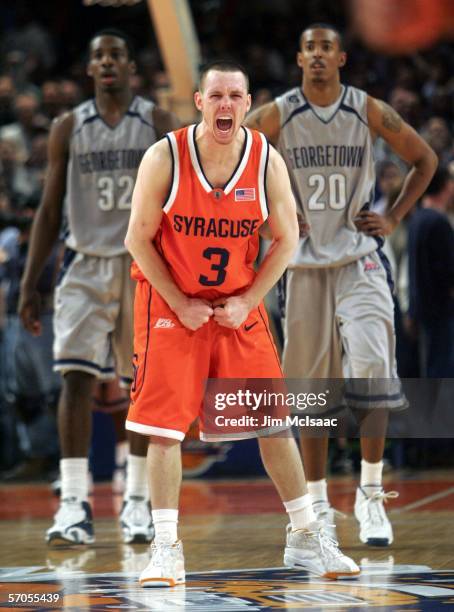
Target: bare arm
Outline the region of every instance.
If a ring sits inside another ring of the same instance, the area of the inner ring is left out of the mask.
[[[160,139],[167,133],[171,131],[179,129],[182,126],[179,120],[174,114],[159,107],[155,106],[152,111],[153,124],[155,128],[157,134],[157,138]]]
[[[145,154],[140,165],[133,194],[131,214],[125,244],[131,254],[147,279],[163,298],[175,313],[183,325],[193,330],[197,329],[207,322],[213,312],[210,306],[201,300],[191,299],[181,292],[173,279],[165,262],[154,246],[153,241],[160,226],[163,214],[162,207],[170,187],[172,171],[171,159],[168,142],[166,138],[152,146]]]
[[[259,268],[258,273],[253,284],[244,296],[250,301],[253,307],[258,305],[283,274],[291,259],[298,244],[299,234],[299,229],[296,212],[296,203],[292,192],[287,169],[284,160],[275,149],[270,148],[270,153],[267,177],[267,189],[269,209],[268,223],[272,236],[272,244]]]
[[[252,129],[255,129],[263,133],[272,144],[276,147],[280,133],[280,114],[276,102],[271,102],[260,107],[249,114],[243,124]]]
[[[66,170],[67,166],[69,142],[73,124],[73,113],[68,113],[56,119],[52,126],[49,138],[48,149],[48,167],[41,202],[35,217],[32,228],[29,248],[24,272],[21,283],[21,290],[18,309],[25,328],[34,334],[40,334],[39,311],[39,305],[36,293],[36,287],[46,262],[58,237],[61,225],[63,201],[66,184]]]
[[[246,319],[249,313],[253,308],[257,307],[268,292],[280,278],[287,267],[298,244],[299,230],[296,212],[296,205],[291,188],[288,173],[283,158],[271,147],[270,152],[267,179],[267,190],[270,213],[267,221],[272,238],[272,243],[265,257],[258,270],[257,276],[249,289],[242,295],[229,298],[225,301],[224,308],[215,308],[215,319],[222,325],[227,327],[238,328]]]
[[[400,193],[392,209],[383,217],[366,211],[360,215],[365,222],[357,226],[363,231],[372,235],[389,234],[414,205],[426,189],[436,169],[438,163],[437,156],[431,148],[417,133],[410,125],[403,121],[396,111],[385,102],[369,97],[368,102],[368,121],[373,134],[382,137],[396,154],[412,167],[405,180]]]

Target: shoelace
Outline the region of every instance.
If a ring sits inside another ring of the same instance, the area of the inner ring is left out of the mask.
[[[342,556],[342,554],[338,547],[338,542],[334,539],[329,536],[324,530],[324,525],[320,529],[313,531],[306,531],[306,534],[310,537],[316,538],[320,546],[321,551],[326,554],[332,558],[338,558]]]
[[[153,562],[164,567],[169,563],[172,563],[175,559],[176,555],[178,554],[179,548],[176,544],[163,544],[157,545],[153,542],[151,546]]]
[[[342,519],[346,519],[347,517],[348,516],[344,513],[330,506],[329,507],[318,512],[316,512],[317,515],[321,517],[326,516],[331,510],[333,513],[333,515]],[[335,525],[329,525],[327,526],[334,527],[335,527]]]
[[[327,554],[333,558],[339,558],[342,554],[338,547],[338,542],[332,538],[321,528],[318,532],[318,538],[320,545],[321,551]]]
[[[385,518],[383,505],[379,502],[387,503],[388,500],[397,498],[400,494],[396,491],[391,491],[387,492],[383,491],[378,491],[367,497],[366,501],[367,513],[369,522],[372,523],[376,520],[380,523],[385,523]]]

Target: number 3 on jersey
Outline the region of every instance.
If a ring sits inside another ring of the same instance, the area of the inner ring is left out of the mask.
[[[319,199],[327,192],[327,199],[329,208],[333,210],[343,210],[346,205],[346,180],[344,175],[339,173],[333,173],[327,178],[321,174],[313,174],[308,177],[308,187],[315,188],[308,201],[308,208],[312,211],[322,211],[326,209],[326,202]]]
[[[209,247],[202,252],[203,257],[211,261],[214,257],[214,261],[211,266],[211,270],[212,270],[218,273],[214,278],[210,278],[205,275],[199,275],[199,283],[205,286],[219,286],[224,282],[226,275],[226,268],[228,264],[230,255],[229,251],[223,248]],[[217,262],[215,258],[219,258]]]
[[[118,178],[116,182],[114,178],[109,176],[104,176],[99,178],[97,183],[98,193],[98,206],[103,211],[109,211],[114,209],[115,203],[117,204],[116,208],[119,210],[131,210],[131,201],[134,184],[134,179],[128,175],[123,175]]]

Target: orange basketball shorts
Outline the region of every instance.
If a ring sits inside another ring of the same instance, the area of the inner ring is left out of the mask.
[[[196,332],[184,327],[166,303],[147,281],[138,281],[136,289],[134,312],[134,380],[131,389],[131,400],[125,428],[146,435],[153,435],[183,440],[191,424],[201,414],[206,378],[283,378],[277,353],[268,324],[265,308],[261,305],[250,313],[244,324],[237,330],[222,327],[212,319]]]

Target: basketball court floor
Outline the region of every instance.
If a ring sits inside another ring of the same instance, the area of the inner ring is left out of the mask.
[[[454,471],[432,471],[404,477],[395,474],[385,485],[386,489],[399,491],[399,497],[388,505],[395,531],[395,543],[389,548],[372,548],[362,545],[357,538],[357,528],[352,512],[356,483],[348,476],[330,480],[333,505],[348,516],[338,519],[338,534],[344,551],[363,566],[360,578],[329,581],[282,567],[286,517],[273,487],[267,479],[241,480],[185,481],[182,489],[180,531],[185,547],[187,585],[171,589],[142,589],[137,582],[138,574],[148,561],[148,547],[123,545],[116,517],[121,505],[121,497],[112,495],[110,484],[96,484],[93,499],[97,542],[92,547],[49,549],[42,538],[58,503],[46,484],[3,486],[0,490],[0,611],[13,608],[24,610],[127,610],[225,612],[275,610],[359,610],[372,609],[409,611],[454,609]]]

